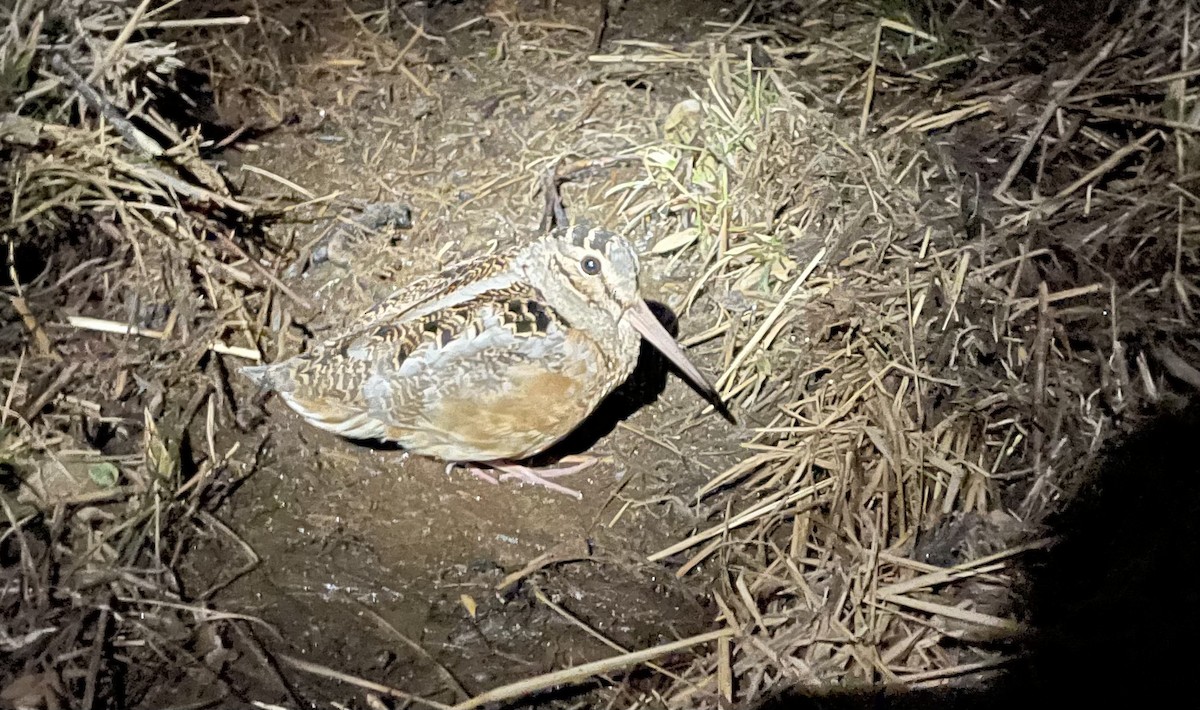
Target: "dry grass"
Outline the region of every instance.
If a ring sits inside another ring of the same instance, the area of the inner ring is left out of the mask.
[[[209,609],[211,596],[258,563],[256,554],[212,513],[244,473],[228,467],[234,449],[218,447],[216,411],[225,394],[218,381],[195,382],[196,364],[219,354],[258,358],[246,327],[245,294],[265,283],[221,237],[266,208],[233,197],[224,179],[201,156],[203,140],[159,114],[160,99],[175,101],[173,72],[182,65],[175,45],[134,36],[133,26],[155,20],[148,3],[71,4],[78,22],[63,22],[54,4],[21,0],[0,19],[6,29],[0,44],[0,137],[5,285],[3,340],[6,354],[0,361],[5,397],[0,422],[0,460],[4,475],[2,632],[7,661],[0,685],[6,700],[23,706],[88,707],[110,704],[122,693],[131,703],[158,680],[152,667],[177,669],[177,678],[193,676],[219,696],[225,683],[218,675],[233,637],[253,638],[253,620]],[[205,548],[226,553],[231,564],[216,575],[193,566],[194,554]],[[181,403],[166,395],[180,381],[188,381],[191,395]],[[105,338],[104,331],[142,335],[142,343]],[[196,420],[204,440],[191,441],[182,433]]]
[[[863,85],[859,118],[835,120],[805,103],[817,90],[780,72],[755,73],[752,51],[737,65],[726,55],[710,63],[708,89],[697,107],[705,125],[698,147],[654,147],[699,173],[672,182],[689,208],[688,244],[709,267],[696,289],[713,294],[719,315],[706,335],[724,335],[722,389],[738,406],[764,420],[743,461],[710,480],[697,494],[722,501],[727,513],[706,529],[650,558],[678,560],[677,576],[711,565],[720,570],[720,621],[736,631],[667,694],[669,707],[691,707],[756,696],[778,682],[936,683],[995,667],[1004,659],[971,643],[1020,630],[1006,591],[1012,562],[1036,540],[1038,524],[1059,502],[1121,416],[1196,378],[1190,375],[1194,253],[1186,236],[1196,229],[1189,168],[1195,125],[1180,118],[1195,105],[1186,83],[1183,9],[1145,5],[1129,11],[1138,20],[1096,36],[1095,51],[1051,68],[1064,78],[1046,96],[1026,84],[965,81],[918,114],[871,110],[883,90],[916,95],[931,66],[903,69],[928,58],[929,36],[904,23],[881,21],[872,37],[865,17],[850,33],[825,35],[819,22],[808,43],[780,39],[774,26],[729,28],[721,37],[770,38],[760,50],[783,63],[815,46],[834,46],[862,59],[845,83]],[[1009,168],[980,187],[959,182],[952,151],[972,136],[946,128],[984,116],[1003,104],[1019,107],[1005,119],[984,118],[1008,143],[993,147]],[[817,49],[800,64],[830,80],[837,67],[819,64]],[[883,67],[908,80],[889,86],[878,79]],[[801,269],[817,251],[815,273]],[[738,293],[742,309],[725,306]]]
[[[757,70],[750,55],[740,62],[720,57],[707,67],[709,91],[690,107],[701,118],[698,142],[650,148],[651,172],[682,167],[675,180],[659,180],[686,197],[685,238],[668,237],[662,251],[681,245],[675,258],[699,263],[704,275],[683,306],[711,302],[715,318],[705,337],[723,336],[721,390],[759,426],[743,460],[715,477],[697,493],[728,511],[707,528],[649,558],[674,561],[679,577],[715,567],[722,582],[711,591],[724,611],[718,621],[737,633],[667,695],[669,707],[703,707],[714,694],[741,699],[755,697],[780,680],[916,682],[977,671],[1000,662],[993,653],[944,649],[942,638],[979,639],[1016,630],[1000,592],[1022,525],[1004,512],[1003,485],[1026,466],[1020,380],[1029,365],[1017,361],[1017,348],[996,354],[1006,366],[998,379],[982,372],[976,315],[993,309],[985,300],[1005,285],[1021,261],[993,269],[998,257],[956,232],[965,201],[954,175],[914,136],[857,137],[856,122],[805,106],[783,72]],[[994,514],[1001,528],[987,542],[1002,549],[994,556],[963,549],[948,569],[926,563],[914,542],[945,515],[967,512]],[[728,33],[731,41],[761,31],[745,26]]]
[[[512,232],[524,217],[482,204],[533,194],[549,168],[564,180],[606,169],[615,177],[583,186],[591,216],[651,240],[651,270],[688,279],[670,304],[695,324],[687,343],[720,374],[719,388],[754,432],[740,460],[694,492],[713,516],[649,558],[685,581],[717,580],[708,592],[721,610],[713,632],[655,649],[630,650],[605,639],[614,657],[457,700],[463,708],[604,676],[601,698],[612,707],[698,708],[753,700],[778,683],[887,682],[926,685],[980,678],[1005,662],[986,642],[1021,630],[1009,589],[1022,551],[1044,544],[1038,524],[1073,489],[1101,441],[1143,407],[1200,381],[1194,338],[1197,108],[1189,7],[1183,0],[1132,7],[1118,29],[1095,29],[1090,50],[1047,64],[1048,83],[1019,65],[1032,40],[1006,28],[985,41],[962,30],[997,20],[935,6],[928,16],[818,4],[748,13],[687,45],[615,42],[588,57],[595,81],[629,85],[659,81],[691,89],[653,128],[632,119],[632,98],[575,116],[575,130],[528,136],[519,166],[481,165],[467,203],[453,201],[447,186],[421,188],[442,207],[425,222],[454,241],[475,228]],[[3,377],[0,454],[5,476],[0,642],[12,661],[0,678],[0,691],[75,708],[111,703],[118,685],[133,699],[151,678],[112,676],[128,667],[163,668],[225,696],[232,645],[247,649],[284,696],[293,692],[260,639],[262,624],[211,608],[211,597],[258,559],[213,513],[244,475],[221,429],[240,427],[223,359],[258,356],[260,345],[308,306],[270,267],[299,249],[257,238],[262,215],[325,215],[341,196],[312,194],[293,176],[256,168],[260,200],[237,193],[204,157],[214,142],[159,113],[184,50],[131,29],[183,31],[196,49],[208,45],[214,81],[240,76],[260,83],[258,113],[283,123],[288,72],[348,71],[348,84],[386,68],[406,90],[450,108],[413,48],[439,44],[415,31],[406,45],[387,38],[410,29],[392,13],[350,15],[362,32],[317,60],[284,65],[274,53],[257,53],[235,29],[247,22],[285,47],[313,40],[307,16],[266,5],[255,15],[183,20],[135,2],[88,5],[47,51],[41,5],[23,0],[0,22],[0,146],[6,263]],[[553,62],[589,43],[586,28],[534,21],[493,6],[497,57],[519,45]],[[505,79],[547,112],[571,90],[540,91],[540,75],[527,70]],[[399,699],[407,693],[300,660],[291,666]],[[29,273],[20,255],[53,238],[71,245]],[[189,564],[205,548],[226,550],[233,562],[217,576]],[[652,661],[656,682],[621,681],[621,671]],[[351,115],[356,92],[350,88],[335,104]],[[181,382],[192,392],[183,400],[166,394]],[[377,200],[395,197],[381,179]]]

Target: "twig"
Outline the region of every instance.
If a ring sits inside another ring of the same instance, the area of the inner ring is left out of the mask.
[[[163,340],[166,336],[164,332],[108,320],[79,316],[69,316],[67,320],[69,325],[80,329],[124,335],[131,335]],[[213,341],[206,346],[214,352],[259,362],[263,358],[258,351],[250,348],[230,346],[218,341]]]
[[[10,296],[10,302],[31,335],[39,353],[44,356],[50,357],[56,361],[61,361],[61,356],[53,350],[48,337],[38,321],[28,306],[24,298],[19,296]]]
[[[836,482],[835,478],[827,478],[823,480],[794,492],[785,497],[756,504],[747,510],[721,523],[687,538],[647,557],[648,561],[653,562],[663,559],[704,541],[761,518],[807,498],[813,497]]]
[[[86,79],[88,83],[97,80],[123,49],[136,30],[150,4],[151,0],[142,0],[112,43],[101,60],[96,63]]]
[[[879,594],[879,600],[958,620],[1011,632],[1019,632],[1023,627],[1016,622],[1006,619],[945,604],[941,604],[921,599],[916,599],[896,594]]]
[[[725,390],[722,394],[728,396],[728,385],[734,375],[751,352],[753,352],[791,303],[799,289],[824,258],[826,251],[824,246],[810,261],[806,268],[795,280],[758,329],[718,380],[715,387],[718,391]]]
[[[490,703],[527,696],[536,692],[558,686],[583,682],[599,674],[639,664],[670,653],[732,636],[735,630],[726,628],[654,647],[538,676],[496,688],[475,697],[468,701],[452,706],[451,710],[471,710]]]
[[[82,706],[87,710],[91,710],[95,705],[97,685],[104,648],[107,644],[108,628],[110,616],[110,608],[106,605],[101,608],[99,617],[95,626],[95,634],[89,659]]]
[[[253,165],[247,164],[243,164],[240,168],[244,171],[258,175],[282,185],[296,192],[310,200],[316,199],[316,195],[307,189],[294,182],[275,173]]]
[[[163,155],[163,149],[158,143],[127,120],[107,99],[103,97],[59,55],[55,54],[51,59],[51,66],[62,75],[67,82],[92,109],[104,117],[121,135],[130,148],[151,157],[159,157]],[[143,0],[143,8],[149,1]]]
[[[591,559],[591,550],[586,540],[580,539],[570,539],[531,560],[519,570],[506,576],[496,585],[495,590],[502,592],[519,581],[539,570],[551,565],[567,562],[572,562]]]
[[[576,160],[557,167],[555,171],[556,180],[561,183],[572,180],[581,175],[593,171],[612,167],[623,164],[633,164],[641,161],[642,157],[638,155],[627,155],[623,154]]]
[[[903,675],[898,676],[900,681],[913,688],[933,687],[931,681],[940,681],[939,685],[947,678],[999,667],[1011,662],[1012,658],[1006,657],[993,659],[958,665],[947,668],[940,668],[922,672]]]
[[[291,685],[283,675],[275,658],[266,648],[252,627],[245,627],[240,624],[231,624],[234,630],[257,657],[259,661],[287,696],[293,707],[301,706]]]
[[[1032,441],[1033,464],[1036,477],[1025,496],[1021,511],[1027,516],[1031,513],[1033,504],[1046,482],[1047,475],[1045,437],[1047,416],[1045,410],[1045,387],[1047,372],[1047,361],[1053,325],[1047,284],[1043,281],[1039,285],[1038,308],[1038,316],[1032,356],[1034,372],[1032,412],[1033,426]]]
[[[1140,123],[1192,133],[1200,132],[1200,125],[1148,115],[1134,114],[1098,107],[1068,104],[1062,107],[1070,111],[1078,111],[1101,117]]]
[[[137,178],[152,185],[157,185],[161,188],[173,191],[190,198],[206,202],[210,202],[245,213],[253,212],[253,207],[246,203],[224,196],[206,188],[193,185],[179,178],[169,175],[154,167],[135,165],[126,161],[113,157],[110,162],[118,169],[126,174]]]
[[[599,16],[593,32],[592,51],[598,52],[602,44],[604,34],[606,30],[610,13],[610,0],[597,0],[599,6]]]
[[[30,421],[39,414],[48,402],[64,389],[81,366],[81,362],[71,362],[60,370],[53,381],[25,408],[21,415],[26,421]]]
[[[590,626],[547,597],[543,591],[535,586],[533,590],[535,597],[541,602],[570,623],[578,627],[590,636],[612,649],[620,653],[629,653],[629,651]],[[646,665],[650,668],[677,681],[686,682],[684,678],[652,662],[647,662]]]
[[[1099,49],[1093,58],[1068,81],[1062,86],[1042,112],[1018,154],[993,192],[994,197],[1002,198],[1034,149],[1038,140],[1058,110],[1077,87],[1096,67],[1107,59],[1123,35],[1119,32]]]
[[[719,694],[724,701],[731,706],[733,702],[733,680],[731,639],[723,638],[718,641],[717,686]]]
[[[858,130],[858,136],[860,140],[865,137],[868,119],[875,89],[875,82],[878,65],[879,55],[882,38],[883,25],[881,21],[876,26],[870,63],[866,75],[865,86],[865,93]]]
[[[3,411],[0,411],[0,429],[6,426],[10,415],[15,416],[19,418],[19,416],[12,408],[13,402],[16,395],[24,367],[27,354],[27,348],[22,348],[17,360],[11,379],[10,385],[4,399],[3,407]]]
[[[426,649],[401,632],[379,614],[365,604],[356,602],[365,613],[370,617],[383,629],[394,636],[435,668],[437,672],[456,695],[459,700],[466,700],[471,696],[452,673],[442,664],[432,657]]]
[[[300,306],[310,310],[314,308],[313,304],[293,290],[267,269],[253,259],[232,240],[226,234],[217,234],[222,244],[249,263],[252,269]]]
[[[311,662],[281,654],[277,657],[303,672],[332,679],[389,696],[439,710],[450,710],[450,706],[399,690],[395,688],[364,679]]]
[[[209,600],[219,591],[225,588],[239,579],[244,575],[257,567],[261,559],[251,545],[243,539],[227,525],[211,513],[201,510],[197,514],[205,523],[223,533],[242,549],[248,560],[239,567],[229,572],[225,579],[217,581],[197,596],[198,600]],[[199,479],[197,475],[193,480]],[[179,498],[179,492],[175,495]]]
[[[1146,144],[1153,139],[1162,135],[1160,129],[1154,129],[1110,154],[1106,159],[1078,179],[1062,189],[1043,205],[1037,206],[1036,211],[1042,219],[1060,210],[1069,196],[1094,180],[1105,174],[1130,155],[1145,148]]]
[[[173,29],[203,27],[232,26],[237,26],[249,24],[252,18],[244,15],[234,16],[206,18],[163,20],[158,21],[146,20],[137,23],[136,29]],[[121,29],[129,24],[122,26],[104,26],[101,31],[111,31]]]
[[[544,208],[542,219],[540,225],[540,231],[546,232],[552,229],[557,229],[567,227],[569,223],[559,188],[559,180],[556,175],[556,167],[551,167],[542,177]]]

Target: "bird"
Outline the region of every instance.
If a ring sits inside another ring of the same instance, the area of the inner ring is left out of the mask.
[[[398,289],[304,352],[273,364],[242,367],[240,371],[263,390],[275,393],[308,424],[352,440],[375,440],[397,444],[406,451],[445,462],[447,474],[457,466],[492,484],[514,479],[580,498],[580,493],[550,480],[582,470],[600,459],[584,455],[564,456],[557,467],[532,468],[520,462],[546,451],[576,429],[635,368],[643,338],[662,353],[695,389],[730,418],[713,386],[658,320],[640,293],[640,258],[630,241],[615,232],[582,224],[559,225],[529,242],[465,260]]]

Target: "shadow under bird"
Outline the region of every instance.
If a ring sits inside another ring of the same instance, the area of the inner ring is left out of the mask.
[[[578,497],[579,493],[548,479],[580,471],[599,460],[590,456],[564,457],[557,467],[532,468],[518,463],[551,447],[572,432],[635,369],[642,337],[664,354],[704,397],[726,413],[713,386],[660,323],[639,293],[639,259],[632,245],[619,234],[572,225],[558,229],[526,245],[470,260],[400,289],[365,312],[337,336],[283,362],[240,370],[261,387],[274,391],[310,424],[350,439],[391,441],[411,452],[463,467],[490,483],[516,479]]]

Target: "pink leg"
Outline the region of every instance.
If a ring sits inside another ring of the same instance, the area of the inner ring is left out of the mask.
[[[502,472],[499,477],[500,481],[515,479],[537,486],[542,486],[548,489],[574,497],[578,500],[582,498],[582,494],[578,491],[566,487],[548,480],[546,471],[540,472],[524,465],[509,463],[489,462],[491,466]],[[550,471],[548,477],[553,478],[557,471]]]
[[[453,462],[446,465],[446,474],[450,475],[451,470],[457,466],[461,466],[477,478],[493,485],[498,485],[499,481],[496,477],[486,472],[483,468],[469,464],[461,464]]]
[[[503,481],[516,480],[545,488],[581,499],[582,493],[553,482],[547,479],[555,478],[576,473],[597,463],[601,459],[591,456],[574,455],[561,458],[558,464],[570,464],[535,469],[524,465],[505,460],[471,463],[451,463],[446,466],[447,475],[454,466],[462,467],[481,480],[496,485]],[[495,470],[499,475],[490,474],[487,469]]]
[[[584,456],[570,456],[562,458],[559,463],[573,462],[569,465],[549,467],[536,469],[517,463],[501,460],[484,462],[467,466],[477,477],[492,483],[515,480],[542,487],[580,499],[583,495],[577,491],[547,480],[549,479],[572,474],[594,465],[600,460],[596,457]],[[499,472],[499,477],[493,477],[482,470],[481,466],[485,466]]]
[[[574,474],[591,466],[598,462],[596,458],[580,456],[569,456],[559,460],[559,464],[574,461],[574,465],[547,467],[536,469],[521,466],[507,462],[494,462],[501,465],[494,466],[499,470],[506,470],[503,466],[522,468],[526,471],[533,472],[541,479],[549,479]],[[529,480],[525,474],[513,471],[502,473],[498,480],[503,481],[518,478],[525,480]]]

